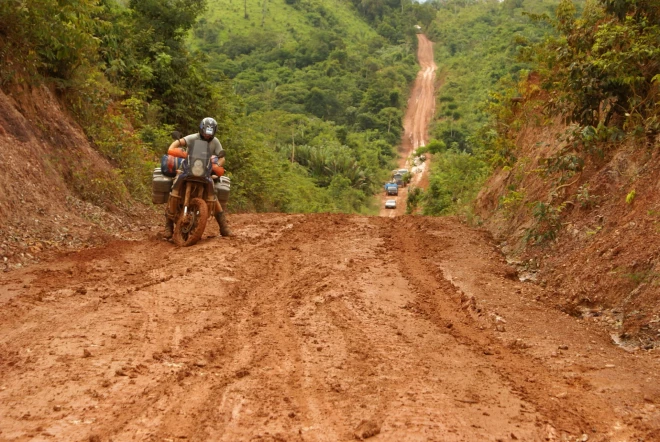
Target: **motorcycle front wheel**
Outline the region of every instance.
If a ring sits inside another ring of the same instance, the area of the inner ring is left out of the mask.
[[[204,232],[208,218],[208,208],[206,202],[200,198],[193,198],[190,204],[186,215],[180,214],[176,221],[174,231],[173,240],[176,245],[185,247],[193,245],[200,240]]]

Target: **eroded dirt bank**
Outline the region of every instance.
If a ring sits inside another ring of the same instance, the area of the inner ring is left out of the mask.
[[[207,238],[195,247],[183,249],[158,241],[118,242],[66,256],[58,261],[0,275],[0,440],[226,440],[279,440],[334,441],[373,436],[372,440],[505,441],[583,440],[596,441],[659,440],[660,363],[659,352],[627,352],[614,345],[599,325],[562,314],[546,304],[546,293],[536,286],[520,283],[484,232],[471,230],[452,220],[403,217],[392,219],[337,215],[238,215],[231,219],[238,236],[231,239]]]

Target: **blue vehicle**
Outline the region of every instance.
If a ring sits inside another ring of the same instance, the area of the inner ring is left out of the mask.
[[[389,182],[391,183],[386,183],[384,187],[387,195],[398,195],[398,184],[394,182]]]

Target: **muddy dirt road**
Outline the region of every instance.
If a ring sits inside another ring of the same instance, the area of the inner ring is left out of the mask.
[[[419,186],[428,174],[429,162],[416,166],[413,163],[413,154],[418,147],[425,146],[428,141],[428,127],[435,111],[435,73],[437,67],[434,61],[433,44],[424,34],[418,34],[418,48],[417,57],[421,68],[417,76],[411,92],[403,122],[404,130],[401,141],[399,167],[407,169],[414,172],[411,182],[413,186]],[[399,190],[399,196],[388,196],[383,193],[380,199],[380,216],[387,217],[392,217],[405,214],[408,187]],[[398,202],[396,209],[385,209],[384,204],[387,199],[394,199]]]
[[[435,72],[437,67],[434,61],[433,44],[424,34],[418,34],[418,59],[421,69],[417,77],[410,96],[406,113],[404,120],[404,137],[402,145],[405,159],[414,149],[427,144],[428,140],[428,126],[433,116],[435,109],[435,97],[434,92]]]
[[[150,239],[114,243],[61,256],[56,260],[0,275],[0,441],[348,441],[358,439],[392,441],[659,441],[660,433],[660,351],[628,351],[615,345],[596,317],[583,319],[559,312],[553,305],[554,293],[518,280],[487,235],[449,219],[270,214],[232,216],[235,238],[207,237],[194,247],[179,250],[169,243]],[[406,121],[403,159],[426,140],[426,125],[432,114],[433,63],[430,42],[420,35],[420,60],[423,66]],[[399,211],[406,201],[402,191]]]
[[[625,352],[594,322],[573,317],[552,309],[552,293],[518,280],[483,232],[472,230],[450,219],[360,217],[340,215],[267,215],[232,216],[236,238],[206,238],[194,248],[179,249],[163,241],[114,242],[103,248],[86,250],[0,276],[0,440],[93,441],[216,441],[344,441],[367,438],[384,441],[569,441],[660,441],[660,352]]]

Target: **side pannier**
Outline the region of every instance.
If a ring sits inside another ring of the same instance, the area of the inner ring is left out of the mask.
[[[231,182],[229,178],[225,176],[220,176],[214,186],[215,194],[224,211],[229,198],[230,194],[230,188]]]
[[[173,178],[163,175],[161,168],[155,168],[152,177],[152,204],[162,204],[167,203],[173,182]]]

